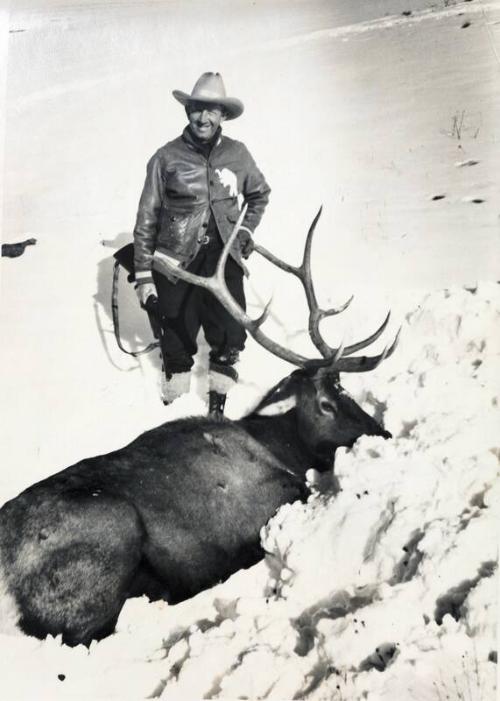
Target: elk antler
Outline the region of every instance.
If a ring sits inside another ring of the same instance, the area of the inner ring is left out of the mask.
[[[380,327],[372,334],[363,340],[345,347],[341,344],[338,348],[332,348],[324,340],[319,331],[319,324],[323,319],[343,312],[353,300],[353,295],[343,304],[338,307],[325,310],[320,309],[318,305],[311,274],[311,256],[312,240],[315,228],[322,212],[321,206],[308,231],[302,262],[300,266],[293,266],[283,261],[259,244],[254,245],[255,250],[276,266],[294,275],[300,280],[305,292],[309,310],[309,333],[313,343],[323,356],[338,371],[349,372],[367,371],[373,369],[393,353],[398,343],[400,330],[398,332],[391,346],[385,348],[381,354],[373,357],[361,356],[353,358],[346,357],[368,346],[378,339],[387,326],[390,316],[390,311]]]
[[[314,289],[311,272],[311,247],[314,230],[322,211],[321,207],[312,223],[307,236],[302,264],[297,267],[287,264],[258,244],[254,245],[254,249],[276,266],[298,277],[304,288],[309,310],[309,333],[313,343],[323,356],[323,360],[311,360],[282,346],[265,335],[261,328],[269,313],[269,302],[265,307],[262,314],[254,320],[239,306],[230,293],[225,282],[225,267],[230,250],[236,239],[247,209],[245,204],[240,214],[229,239],[225,244],[214,274],[210,277],[199,276],[173,264],[168,257],[155,253],[155,264],[158,268],[187,282],[210,290],[231,315],[243,326],[258,343],[275,355],[299,367],[304,367],[310,364],[327,365],[340,372],[354,372],[371,370],[392,354],[398,342],[399,331],[390,348],[386,347],[380,355],[371,357],[361,356],[349,358],[351,354],[371,344],[382,334],[388,323],[390,314],[373,334],[361,341],[345,347],[332,348],[324,340],[319,331],[319,324],[324,318],[338,314],[345,310],[352,301],[352,297],[339,307],[323,310],[319,308]]]
[[[257,319],[253,319],[239,306],[230,293],[227,287],[224,275],[226,263],[230,249],[234,243],[246,212],[246,204],[241,212],[230,237],[224,247],[215,271],[211,277],[199,276],[174,265],[165,257],[160,255],[155,256],[155,264],[160,268],[164,268],[168,273],[194,285],[200,286],[211,291],[218,300],[226,309],[251,335],[258,343],[275,355],[299,367],[303,367],[309,362],[307,358],[284,347],[266,336],[260,328],[268,316],[269,308],[269,302],[263,312]]]
[[[309,310],[309,332],[312,342],[325,358],[330,358],[336,354],[338,349],[332,349],[324,340],[319,331],[319,324],[324,318],[338,314],[345,310],[352,301],[353,296],[339,307],[321,310],[318,305],[311,274],[311,251],[313,234],[318,220],[322,212],[321,206],[309,229],[306,241],[302,263],[297,267],[286,263],[258,244],[254,245],[255,250],[279,268],[296,276],[302,284],[305,292]]]

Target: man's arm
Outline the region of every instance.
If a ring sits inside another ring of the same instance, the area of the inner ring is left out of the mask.
[[[244,204],[247,204],[247,211],[242,226],[246,228],[253,233],[260,222],[265,209],[268,203],[271,190],[262,173],[258,168],[254,160],[248,150],[244,146],[244,163],[246,174],[243,185],[243,190]]]
[[[135,228],[133,233],[134,239],[134,262],[136,281],[139,283],[152,282],[151,271],[153,254],[155,250],[158,231],[159,218],[163,193],[163,184],[161,172],[161,159],[157,152],[148,162],[145,182],[139,204]]]

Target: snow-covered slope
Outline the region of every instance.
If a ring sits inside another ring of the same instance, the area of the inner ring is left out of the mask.
[[[114,636],[86,648],[68,649],[52,638],[43,642],[12,635],[1,636],[0,685],[22,698],[163,698],[171,700],[217,698],[433,700],[446,697],[478,701],[493,700],[496,676],[497,560],[497,530],[500,507],[499,454],[500,351],[496,334],[500,317],[500,285],[484,284],[471,291],[456,289],[427,295],[405,318],[402,345],[395,358],[370,376],[370,392],[359,387],[355,393],[368,409],[381,416],[394,434],[393,441],[364,436],[353,449],[338,455],[335,468],[342,492],[333,494],[330,476],[311,475],[313,492],[307,504],[285,505],[260,533],[267,556],[261,564],[176,607],[135,598],[125,604]],[[3,599],[3,611],[9,613],[8,600]]]

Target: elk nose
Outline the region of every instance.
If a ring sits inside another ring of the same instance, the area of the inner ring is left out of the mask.
[[[383,437],[384,439],[388,439],[392,438],[392,434],[384,428],[382,424],[378,421],[372,418],[371,430],[366,432],[370,435],[374,435]]]

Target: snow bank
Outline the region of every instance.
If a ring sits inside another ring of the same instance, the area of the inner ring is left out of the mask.
[[[395,437],[390,441],[364,436],[352,450],[338,453],[335,469],[342,490],[335,496],[330,476],[310,475],[314,491],[306,504],[285,505],[260,533],[267,558],[254,568],[238,573],[227,582],[175,607],[133,598],[123,609],[115,635],[89,648],[67,648],[57,639],[41,641],[18,635],[1,635],[0,687],[3,698],[98,699],[164,698],[170,701],[213,698],[428,700],[450,698],[487,701],[494,698],[496,673],[497,563],[496,527],[500,510],[498,416],[500,361],[497,332],[500,312],[500,286],[486,283],[473,290],[455,289],[426,295],[405,318],[401,345],[395,357],[369,376],[349,378],[349,387],[368,409],[382,418]],[[9,611],[8,601],[2,598],[3,612]]]

